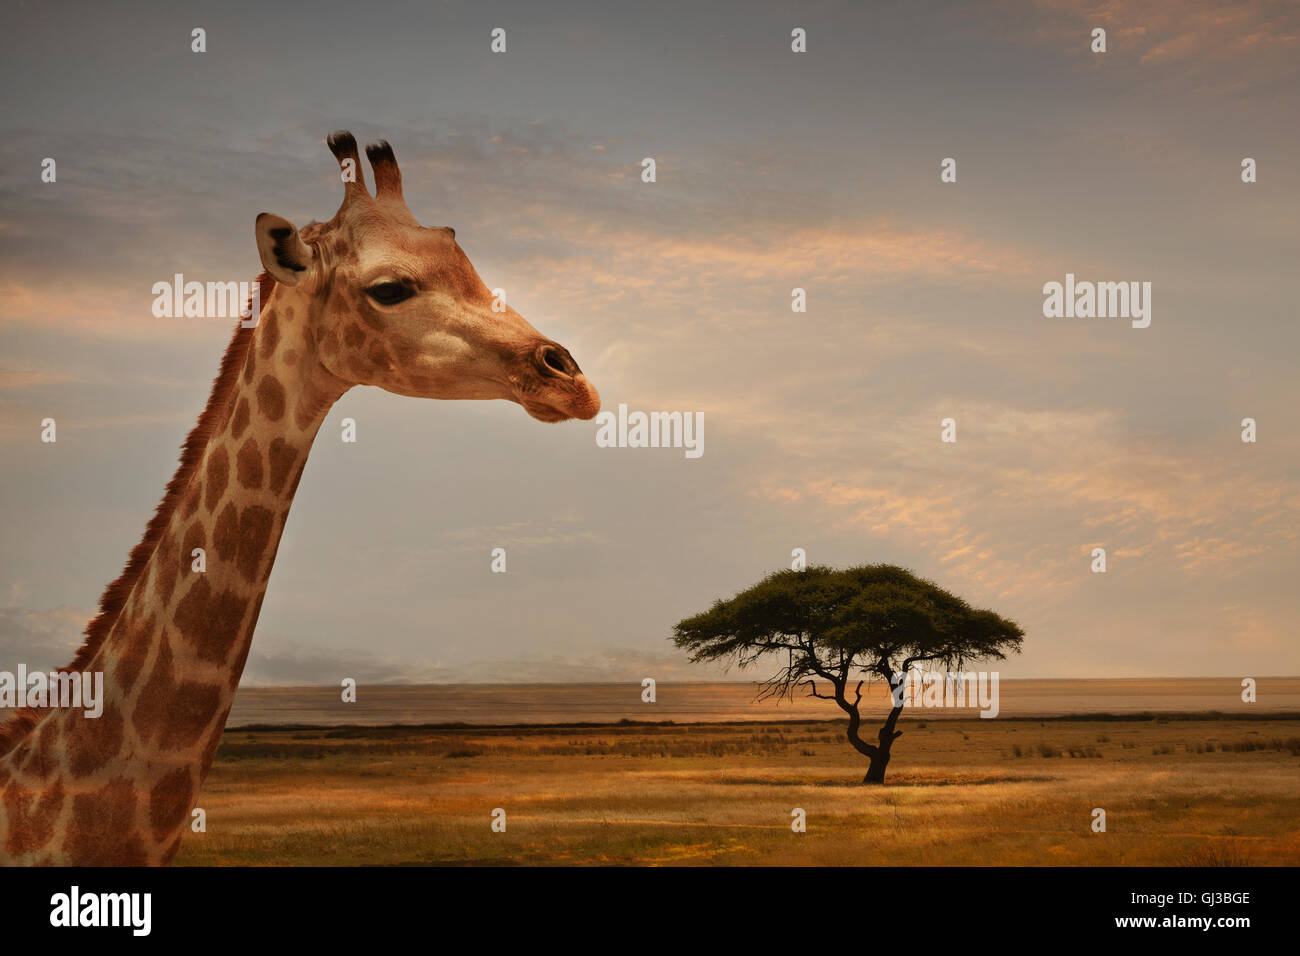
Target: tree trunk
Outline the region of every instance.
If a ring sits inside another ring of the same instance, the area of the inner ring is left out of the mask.
[[[871,758],[868,770],[862,781],[863,784],[884,784],[886,767],[890,758],[889,751],[878,750]]]
[[[857,698],[852,702],[848,701],[845,691],[847,680],[842,678],[833,682],[835,692],[834,699],[849,717],[846,732],[847,741],[860,753],[870,760],[869,768],[862,784],[883,784],[887,765],[890,759],[892,744],[903,733],[894,729],[903,707],[895,706],[877,735],[879,743],[874,745],[862,740],[860,735],[861,717],[857,704],[861,697],[859,682]]]
[[[903,707],[895,707],[878,733],[878,745],[872,749],[868,771],[862,780],[863,784],[883,784],[886,770],[891,755],[892,743],[903,733],[894,729]]]

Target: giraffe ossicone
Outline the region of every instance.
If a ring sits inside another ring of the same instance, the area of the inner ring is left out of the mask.
[[[182,449],[179,467],[121,576],[108,587],[69,671],[104,674],[103,706],[98,719],[74,709],[20,710],[0,726],[0,862],[18,864],[121,865],[166,864],[176,854],[216,751],[247,657],[271,568],[311,445],[331,406],[353,385],[373,385],[401,395],[443,399],[503,399],[518,403],[533,417],[546,422],[593,418],[601,408],[598,394],[565,348],[542,335],[510,307],[500,310],[448,227],[422,227],[404,203],[400,169],[388,143],[367,146],[376,190],[367,191],[355,138],[342,131],[327,139],[339,167],[358,171],[344,180],[344,199],[333,219],[301,228],[270,212],[256,217],[256,245],[265,271],[259,281],[260,321],[237,326],[204,410]],[[190,560],[196,548],[206,555],[201,569]]]

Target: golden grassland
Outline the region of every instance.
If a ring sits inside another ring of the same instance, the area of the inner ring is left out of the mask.
[[[272,864],[1009,865],[1269,865],[1300,864],[1300,722],[1293,718],[1240,719],[1201,715],[1112,719],[948,719],[904,721],[885,787],[861,787],[865,764],[845,743],[839,721],[772,721],[717,724],[413,728],[249,728],[228,730],[199,802],[206,812],[207,833],[189,833],[175,862],[180,865]],[[806,810],[807,833],[795,834],[789,824],[794,807]],[[1092,810],[1106,810],[1107,832],[1091,832]],[[506,810],[507,832],[491,832],[493,809]]]

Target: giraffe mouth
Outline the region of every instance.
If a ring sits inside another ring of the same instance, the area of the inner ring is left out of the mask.
[[[530,416],[540,421],[551,423],[556,423],[570,419],[572,416],[560,410],[541,403],[529,401],[522,401],[521,403]]]
[[[587,380],[585,376],[580,373],[562,382],[546,382],[543,388],[526,396],[520,395],[517,400],[531,417],[544,422],[553,423],[574,419],[587,420],[594,418],[600,409],[600,399],[597,391]]]

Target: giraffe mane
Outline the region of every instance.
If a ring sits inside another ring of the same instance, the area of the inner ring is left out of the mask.
[[[56,669],[61,672],[81,672],[92,662],[119,617],[127,599],[147,565],[198,467],[209,438],[223,426],[229,409],[229,402],[251,345],[255,328],[244,328],[241,322],[237,324],[225,352],[206,405],[182,446],[178,467],[140,541],[131,551],[122,573],[102,592],[97,615],[86,625],[84,641],[70,665]],[[24,706],[16,710],[8,720],[0,724],[0,757],[13,750],[52,709]],[[258,278],[261,308],[265,310],[276,281],[264,271]]]

